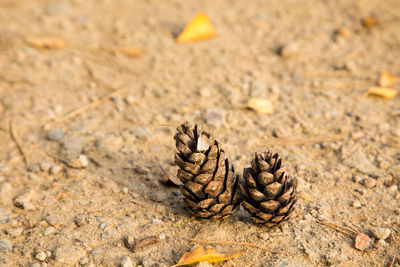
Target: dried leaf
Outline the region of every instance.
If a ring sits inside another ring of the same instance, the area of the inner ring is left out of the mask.
[[[199,246],[197,247],[191,251],[184,254],[177,264],[172,266],[177,266],[194,264],[200,262],[217,262],[224,261],[229,259],[236,258],[242,255],[247,251],[244,250],[236,251],[232,253],[217,253],[215,249],[213,248],[204,248],[203,246]]]
[[[176,39],[178,43],[185,43],[194,42],[202,40],[209,39],[214,37],[218,34],[217,33],[209,18],[203,13],[198,13],[190,23],[186,25],[184,29]]]
[[[376,17],[372,16],[368,16],[368,17],[363,18],[361,22],[364,27],[368,29],[369,29],[377,25],[379,21]]]
[[[382,72],[379,79],[379,85],[382,87],[391,87],[397,80],[397,78],[388,72]]]
[[[246,108],[252,109],[261,114],[271,114],[273,111],[273,107],[271,101],[267,99],[255,98],[249,98],[246,104]]]
[[[32,47],[39,49],[60,49],[65,47],[65,41],[62,39],[54,37],[34,37],[26,39],[27,44],[31,46]]]
[[[373,249],[374,248],[374,244],[368,235],[367,235],[363,233],[360,233],[356,236],[355,241],[355,248],[361,251],[368,251]]]
[[[141,56],[141,50],[139,48],[135,47],[123,47],[121,48],[116,48],[115,50],[126,56],[134,58]]]
[[[380,87],[371,87],[363,94],[367,96],[370,95],[381,97],[387,99],[391,99],[395,97],[398,93],[398,91],[394,89],[390,88]]]

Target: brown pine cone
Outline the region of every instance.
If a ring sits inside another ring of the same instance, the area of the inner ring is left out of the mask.
[[[265,225],[269,227],[277,225],[288,218],[293,210],[297,200],[295,194],[297,183],[296,179],[288,176],[285,172],[285,169],[282,165],[280,156],[267,151],[263,153],[256,153],[254,158],[251,163],[251,167],[244,170],[243,178],[240,184],[240,190],[243,196],[242,206],[249,212],[252,220],[256,223]]]
[[[173,137],[176,141],[176,147],[178,151],[175,155],[175,162],[179,167],[177,175],[183,184],[180,188],[186,203],[193,215],[203,218],[212,219],[217,219],[231,214],[238,209],[241,195],[237,186],[239,178],[235,172],[232,164],[227,158],[224,152],[217,141],[211,139],[210,134],[199,129],[197,125],[193,127],[185,123],[177,128],[177,134]]]

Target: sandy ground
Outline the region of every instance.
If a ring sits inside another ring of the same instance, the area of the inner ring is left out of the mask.
[[[6,266],[131,266],[170,266],[197,244],[189,239],[245,242],[266,247],[268,251],[247,246],[231,245],[210,245],[226,252],[246,249],[244,256],[214,266],[390,266],[394,255],[400,254],[391,236],[385,235],[378,240],[376,227],[400,230],[400,98],[388,99],[363,96],[364,91],[376,84],[380,73],[387,70],[400,78],[400,0],[327,1],[307,0],[259,1],[206,1],[104,0],[98,1],[0,0],[0,262]],[[165,185],[166,175],[160,167],[174,176],[174,127],[185,121],[201,124],[219,140],[239,171],[247,165],[255,151],[270,149],[281,154],[290,173],[299,179],[298,202],[293,219],[281,226],[270,230],[253,224],[243,210],[231,217],[220,221],[203,221],[193,218],[186,209],[179,188]],[[211,18],[219,34],[215,39],[184,45],[175,42],[176,33],[200,10]],[[370,235],[376,246],[372,251],[362,252],[354,248],[353,238],[316,223],[317,219],[344,226]],[[273,102],[274,112],[268,116],[243,108],[249,98],[266,98]],[[51,38],[65,40],[65,47],[58,49],[37,49],[25,40]],[[125,243],[134,244],[149,237],[158,237],[157,244],[132,251]],[[134,47],[140,49],[140,56],[133,58],[111,50],[116,47]],[[361,20],[369,16],[377,18],[378,24],[363,28]],[[89,164],[84,168],[71,168],[66,163],[80,155],[85,155],[71,164]],[[121,90],[104,99],[112,90]],[[399,256],[392,264],[400,266]],[[400,82],[392,86],[399,90]]]

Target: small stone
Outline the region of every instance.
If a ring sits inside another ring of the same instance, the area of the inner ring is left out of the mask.
[[[76,158],[69,161],[68,161],[67,165],[70,167],[78,169],[82,168],[86,168],[88,166],[89,162],[88,157],[82,154]]]
[[[19,227],[20,228],[7,229],[7,234],[11,236],[16,237],[21,235],[23,231],[23,228]]]
[[[387,245],[386,241],[383,239],[379,239],[381,240],[378,240],[377,244],[376,242],[377,246],[382,247],[386,247]]]
[[[347,61],[344,66],[345,69],[352,73],[356,72],[358,68],[356,63],[353,61]]]
[[[249,109],[251,109],[255,111],[260,114],[271,114],[273,111],[273,107],[271,102],[269,99],[255,98],[252,98],[248,99],[246,104],[245,106]]]
[[[219,127],[225,123],[225,110],[224,110],[217,108],[211,108],[206,110],[204,117],[205,122],[210,125],[215,127]]]
[[[127,248],[132,249],[135,245],[135,239],[131,236],[125,236],[124,239],[124,243]]]
[[[291,43],[284,45],[279,48],[279,55],[281,55],[283,57],[288,57],[293,56],[298,54],[300,49],[300,45],[299,42],[291,42]]]
[[[9,222],[10,220],[10,211],[7,209],[0,207],[0,224],[4,224]]]
[[[129,95],[124,98],[126,99],[124,99],[126,104],[129,105],[133,105],[137,102],[136,98],[132,95]]]
[[[157,191],[150,195],[150,197],[152,201],[160,203],[166,201],[167,199],[167,194],[165,192],[159,191]]]
[[[87,224],[88,220],[88,216],[85,214],[80,214],[76,216],[74,222],[75,220],[76,225],[79,226],[79,227],[84,225]]]
[[[32,199],[36,197],[36,194],[33,190],[29,189],[20,194],[15,198],[14,199],[14,205],[19,208],[30,211],[31,210],[35,210],[36,208],[31,202]]]
[[[121,190],[122,193],[124,194],[128,194],[129,190],[127,187],[123,187]]]
[[[78,247],[70,245],[62,245],[55,248],[54,253],[54,258],[56,262],[65,264],[66,265],[74,265],[86,254],[84,250]]]
[[[292,263],[288,262],[282,262],[277,265],[275,266],[280,267],[294,267],[296,266]]]
[[[105,232],[100,235],[100,236],[102,239],[106,239],[109,238],[110,235],[109,232]]]
[[[391,233],[391,230],[387,228],[375,227],[371,229],[371,233],[374,234],[372,235],[378,239],[382,239],[383,240],[389,237]]]
[[[395,184],[387,188],[387,191],[390,193],[394,193],[398,191],[398,186]]]
[[[367,235],[363,233],[360,233],[356,236],[355,241],[355,248],[361,251],[368,251],[374,248],[374,244],[368,235]]]
[[[84,265],[88,264],[89,261],[88,258],[84,257],[80,259],[79,262],[80,265]]]
[[[363,180],[363,182],[364,186],[368,188],[372,188],[376,186],[377,183],[375,179],[371,178],[367,178]]]
[[[132,261],[131,261],[130,257],[126,256],[125,256],[121,258],[120,265],[122,267],[133,267]]]
[[[55,228],[53,227],[47,227],[44,232],[43,235],[46,236],[47,236],[55,232]]]
[[[40,165],[38,164],[33,164],[31,165],[26,169],[30,172],[36,173],[40,171]]]
[[[265,232],[264,232],[262,233],[261,233],[258,235],[260,239],[261,238],[262,240],[266,240],[265,241],[269,239],[269,234]]]
[[[162,223],[163,223],[163,221],[158,219],[153,219],[152,222],[153,224]]]
[[[41,267],[41,264],[39,263],[34,263],[30,266],[33,267]]]
[[[96,256],[100,255],[102,253],[102,249],[100,248],[93,248],[90,252],[91,255]]]
[[[33,181],[37,181],[36,182],[40,180],[40,176],[34,173],[29,173],[28,175],[28,179]]]
[[[357,183],[361,182],[362,178],[362,177],[358,175],[354,175],[356,176],[353,176],[353,182]]]
[[[65,225],[65,223],[63,219],[62,218],[62,217],[55,215],[51,215],[47,217],[46,220],[48,223],[50,225],[54,227],[61,227]]]
[[[45,252],[40,252],[36,254],[35,257],[36,259],[42,262],[46,259],[46,255],[47,256]]]
[[[102,222],[104,223],[100,223],[98,228],[102,230],[103,230],[107,227],[106,223]]]
[[[362,205],[361,204],[359,200],[355,200],[353,201],[351,206],[355,208],[361,208]]]
[[[61,128],[58,128],[51,130],[47,132],[47,139],[51,141],[57,141],[61,140],[64,136],[64,130]]]
[[[11,250],[11,246],[8,240],[4,239],[0,240],[0,252],[6,252]]]
[[[10,183],[6,182],[5,182],[1,184],[0,185],[0,203],[5,204],[11,201],[12,197],[12,186]],[[1,222],[1,218],[0,220]]]
[[[50,170],[50,174],[55,175],[61,172],[62,168],[62,167],[58,165],[54,165],[52,166],[51,166]]]
[[[49,162],[41,162],[40,164],[40,168],[43,172],[47,172],[49,171],[51,167],[51,163]]]

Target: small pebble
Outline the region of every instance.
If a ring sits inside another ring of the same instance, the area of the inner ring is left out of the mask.
[[[8,240],[4,239],[0,240],[0,252],[6,252],[11,250],[11,246]]]
[[[372,188],[376,186],[377,183],[375,179],[371,178],[367,178],[363,180],[363,182],[364,186],[368,188]]]
[[[266,241],[267,240],[269,239],[269,234],[265,232],[259,234],[259,238],[261,238],[261,239]]]
[[[33,192],[35,191],[28,189],[30,190],[27,190],[18,195],[13,201],[15,206],[22,209],[30,211],[33,210],[37,209],[36,208],[31,201],[32,199],[36,197],[36,192]]]
[[[51,166],[50,170],[50,174],[55,175],[61,172],[62,168],[62,167],[58,165],[54,165],[52,166]]]
[[[75,220],[76,225],[79,226],[79,227],[84,225],[87,224],[88,220],[88,216],[84,214],[80,214],[76,216],[74,222]]]
[[[158,191],[154,192],[154,193],[150,195],[150,199],[155,202],[159,202],[159,203],[163,202],[167,200],[167,194],[161,191]]]
[[[47,227],[44,232],[43,235],[46,236],[47,236],[55,232],[55,228],[53,227]]]
[[[84,257],[80,259],[79,262],[80,265],[85,265],[89,262],[88,259],[89,258]]]
[[[126,104],[129,105],[133,105],[137,102],[136,98],[132,95],[129,95],[124,98],[126,99],[124,99]]]
[[[51,141],[57,141],[61,140],[64,136],[64,130],[61,128],[56,128],[58,129],[51,130],[47,132],[47,139]]]
[[[39,164],[33,164],[29,166],[27,170],[30,172],[32,172],[36,173],[40,171],[40,167]]]
[[[362,205],[361,204],[359,200],[354,200],[352,203],[352,207],[357,208],[361,208]]]
[[[371,229],[371,233],[374,234],[372,235],[378,239],[382,239],[383,240],[389,237],[391,233],[391,230],[387,228],[375,227]]]
[[[93,248],[90,252],[91,255],[96,256],[100,255],[102,253],[102,249],[100,248]]]
[[[43,172],[47,172],[49,171],[51,167],[51,163],[49,162],[41,162],[40,164],[40,168]]]
[[[89,164],[89,162],[88,157],[82,154],[77,157],[77,158],[71,160],[66,164],[70,167],[78,169],[82,168],[86,168]]]
[[[40,261],[44,261],[45,260],[47,255],[46,254],[45,252],[40,252],[36,254],[35,257],[36,259]]]
[[[104,223],[100,223],[98,228],[102,230],[103,230],[107,227],[106,223],[102,222]]]
[[[367,235],[363,233],[360,233],[356,236],[355,241],[355,248],[361,251],[368,251],[374,248],[374,244],[368,235]]]
[[[10,211],[7,209],[0,207],[0,224],[4,224],[9,222],[10,220]]]
[[[23,231],[23,228],[19,227],[19,228],[8,229],[7,232],[8,235],[16,237],[21,235]]]
[[[34,263],[30,266],[33,267],[41,267],[41,264],[39,263]]]
[[[213,265],[209,265],[211,264],[205,261],[202,261],[198,263],[194,266],[199,267],[210,267]]]
[[[281,55],[283,57],[288,57],[293,56],[299,53],[300,47],[299,42],[291,42],[291,43],[284,45],[279,49],[279,55]]]
[[[131,261],[130,257],[126,256],[125,256],[121,258],[120,265],[122,267],[133,267],[132,261]]]
[[[36,181],[36,182],[40,180],[40,176],[34,173],[29,173],[28,175],[28,179],[32,181]]]
[[[129,190],[127,187],[123,187],[121,190],[122,193],[124,194],[128,194]]]
[[[225,123],[225,110],[224,110],[217,108],[209,108],[211,109],[207,109],[204,115],[204,119],[206,123],[210,125],[215,127],[219,127]]]
[[[54,227],[61,227],[65,225],[65,223],[63,219],[62,218],[62,217],[55,215],[51,215],[47,217],[46,220],[48,223],[50,225]]]

